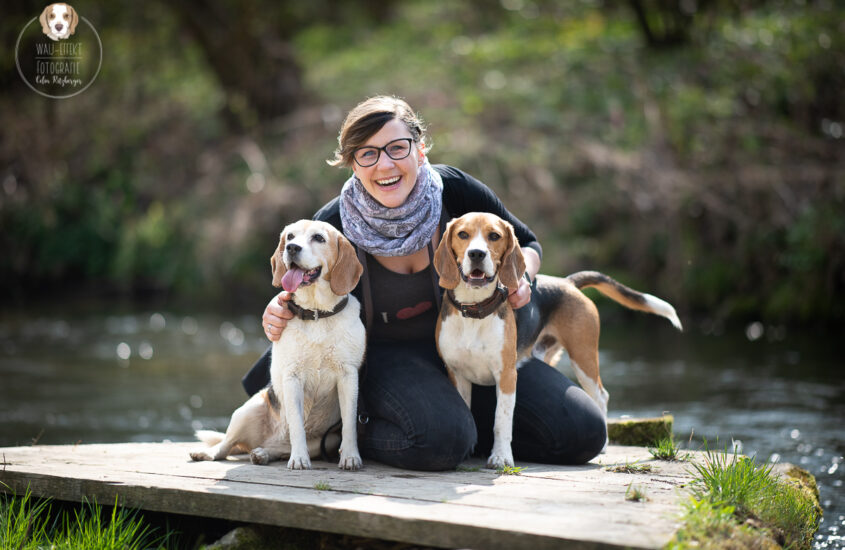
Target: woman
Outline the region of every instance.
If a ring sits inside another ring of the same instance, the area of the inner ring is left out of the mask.
[[[531,283],[539,269],[542,249],[530,229],[506,210],[494,193],[479,181],[455,168],[428,163],[424,124],[404,100],[381,95],[362,102],[347,115],[340,132],[332,165],[353,169],[339,196],[319,210],[313,218],[334,224],[358,248],[366,273],[355,291],[366,311],[368,330],[367,359],[359,393],[360,409],[366,412],[359,425],[359,444],[363,457],[398,467],[421,470],[452,470],[473,452],[486,456],[491,448],[496,388],[473,386],[471,412],[449,381],[436,351],[434,332],[441,295],[431,257],[447,220],[474,210],[494,213],[512,223],[526,259],[526,276],[508,298],[518,313],[531,310]],[[554,368],[534,358],[519,369],[512,447],[516,460],[579,465],[598,455],[605,442],[606,428],[599,409],[587,395]],[[269,340],[277,341],[292,313],[284,306],[293,296],[284,291],[269,303],[262,318]],[[269,350],[244,378],[244,386],[251,395],[269,383]]]

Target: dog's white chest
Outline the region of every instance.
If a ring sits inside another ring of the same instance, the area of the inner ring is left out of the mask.
[[[473,383],[481,385],[495,385],[497,376],[503,368],[502,357],[505,329],[505,321],[495,314],[482,319],[471,319],[455,314],[449,316],[442,322],[438,342],[439,349],[445,363],[451,368]]]

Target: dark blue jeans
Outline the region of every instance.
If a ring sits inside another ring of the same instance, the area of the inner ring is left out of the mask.
[[[445,368],[432,342],[375,343],[368,345],[367,365],[359,392],[359,406],[369,418],[365,425],[359,424],[359,447],[364,458],[401,468],[419,470],[450,470],[474,453],[485,458],[492,448],[496,396],[494,387],[473,386],[471,412],[447,378]],[[583,391],[555,369],[533,358],[518,370],[512,449],[516,460],[555,464],[584,464],[600,452],[606,440],[606,426],[599,408]],[[251,395],[269,382],[269,351],[244,378],[244,386]]]

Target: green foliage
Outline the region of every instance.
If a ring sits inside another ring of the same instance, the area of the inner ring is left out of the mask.
[[[628,487],[625,494],[625,498],[627,501],[638,502],[645,502],[649,500],[645,488],[636,485],[632,482]]]
[[[624,464],[606,467],[605,470],[616,473],[632,473],[636,474],[643,473],[651,473],[653,470],[653,466],[649,464],[639,464],[637,460],[636,462],[627,462]]]
[[[93,503],[85,502],[80,509],[54,514],[48,500],[34,500],[28,488],[23,497],[7,494],[0,496],[0,547],[21,550],[36,550],[42,548],[54,548],[58,550],[138,550],[154,548],[166,548],[171,534],[155,537],[154,529],[144,523],[143,518],[136,512],[115,505],[110,515],[104,518],[102,508]]]
[[[674,548],[775,547],[786,547],[809,548],[819,524],[820,512],[812,497],[796,486],[773,475],[771,465],[759,467],[753,458],[707,450],[704,463],[694,463],[697,478],[693,490],[693,495],[688,504],[684,524],[668,547]]]
[[[166,5],[106,7],[91,15],[106,45],[106,65],[97,83],[71,102],[47,103],[23,89],[0,99],[0,117],[8,135],[19,136],[20,144],[0,140],[0,158],[7,167],[0,180],[0,281],[5,287],[26,293],[82,283],[128,291],[146,288],[223,295],[243,292],[267,298],[266,260],[284,223],[309,215],[335,195],[347,174],[327,166],[344,112],[366,96],[388,92],[407,98],[429,122],[433,161],[456,165],[490,185],[512,211],[529,223],[545,246],[543,271],[555,275],[586,268],[612,272],[627,282],[642,282],[683,309],[719,318],[746,317],[767,321],[842,320],[845,304],[829,298],[845,290],[845,183],[838,154],[845,108],[842,98],[845,35],[838,26],[845,11],[829,2],[801,6],[761,3],[735,11],[713,9],[689,18],[686,41],[671,49],[648,49],[631,10],[593,3],[538,2],[480,10],[474,4],[414,1],[377,9],[349,5],[326,11],[324,4],[266,7],[266,21],[244,20],[268,53],[294,51],[308,95],[290,117],[257,119],[237,81],[221,84],[221,60],[187,32],[179,11]],[[249,132],[231,130],[230,117],[250,120]],[[290,21],[281,33],[268,31],[287,9]]]
[[[668,461],[684,461],[689,460],[689,453],[681,454],[679,447],[672,437],[659,439],[653,447],[648,448],[650,454],[657,459]]]

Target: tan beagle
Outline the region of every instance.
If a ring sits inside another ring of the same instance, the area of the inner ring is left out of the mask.
[[[661,299],[635,291],[598,272],[579,272],[564,278],[538,275],[532,294],[532,303],[515,314],[507,301],[508,289],[515,289],[526,268],[512,225],[491,213],[470,213],[449,222],[435,254],[434,265],[440,276],[440,286],[447,290],[436,328],[437,347],[452,381],[467,404],[471,405],[471,384],[497,385],[497,402],[494,424],[494,444],[487,466],[493,468],[514,465],[511,444],[518,360],[534,356],[553,366],[557,363],[563,350],[567,352],[580,385],[598,405],[606,419],[609,394],[603,387],[599,373],[598,344],[600,324],[597,308],[579,289],[593,287],[626,307],[665,316],[678,330],[682,327],[673,307]]]
[[[45,8],[39,18],[42,28],[43,33],[55,41],[68,38],[75,33],[79,18],[73,7],[65,3],[54,3]]]
[[[350,242],[332,226],[324,222],[302,220],[285,227],[281,234],[278,248],[271,258],[274,285],[295,294],[288,307],[297,315],[288,322],[279,340],[273,344],[269,386],[257,393],[233,413],[226,433],[201,430],[196,433],[198,438],[214,448],[190,453],[193,460],[222,460],[233,451],[249,452],[253,464],[263,464],[289,456],[288,469],[311,469],[310,458],[319,455],[321,438],[326,431],[342,419],[339,468],[356,471],[362,464],[357,445],[357,417],[358,371],[363,361],[366,342],[359,301],[350,293],[360,279],[363,269]]]

